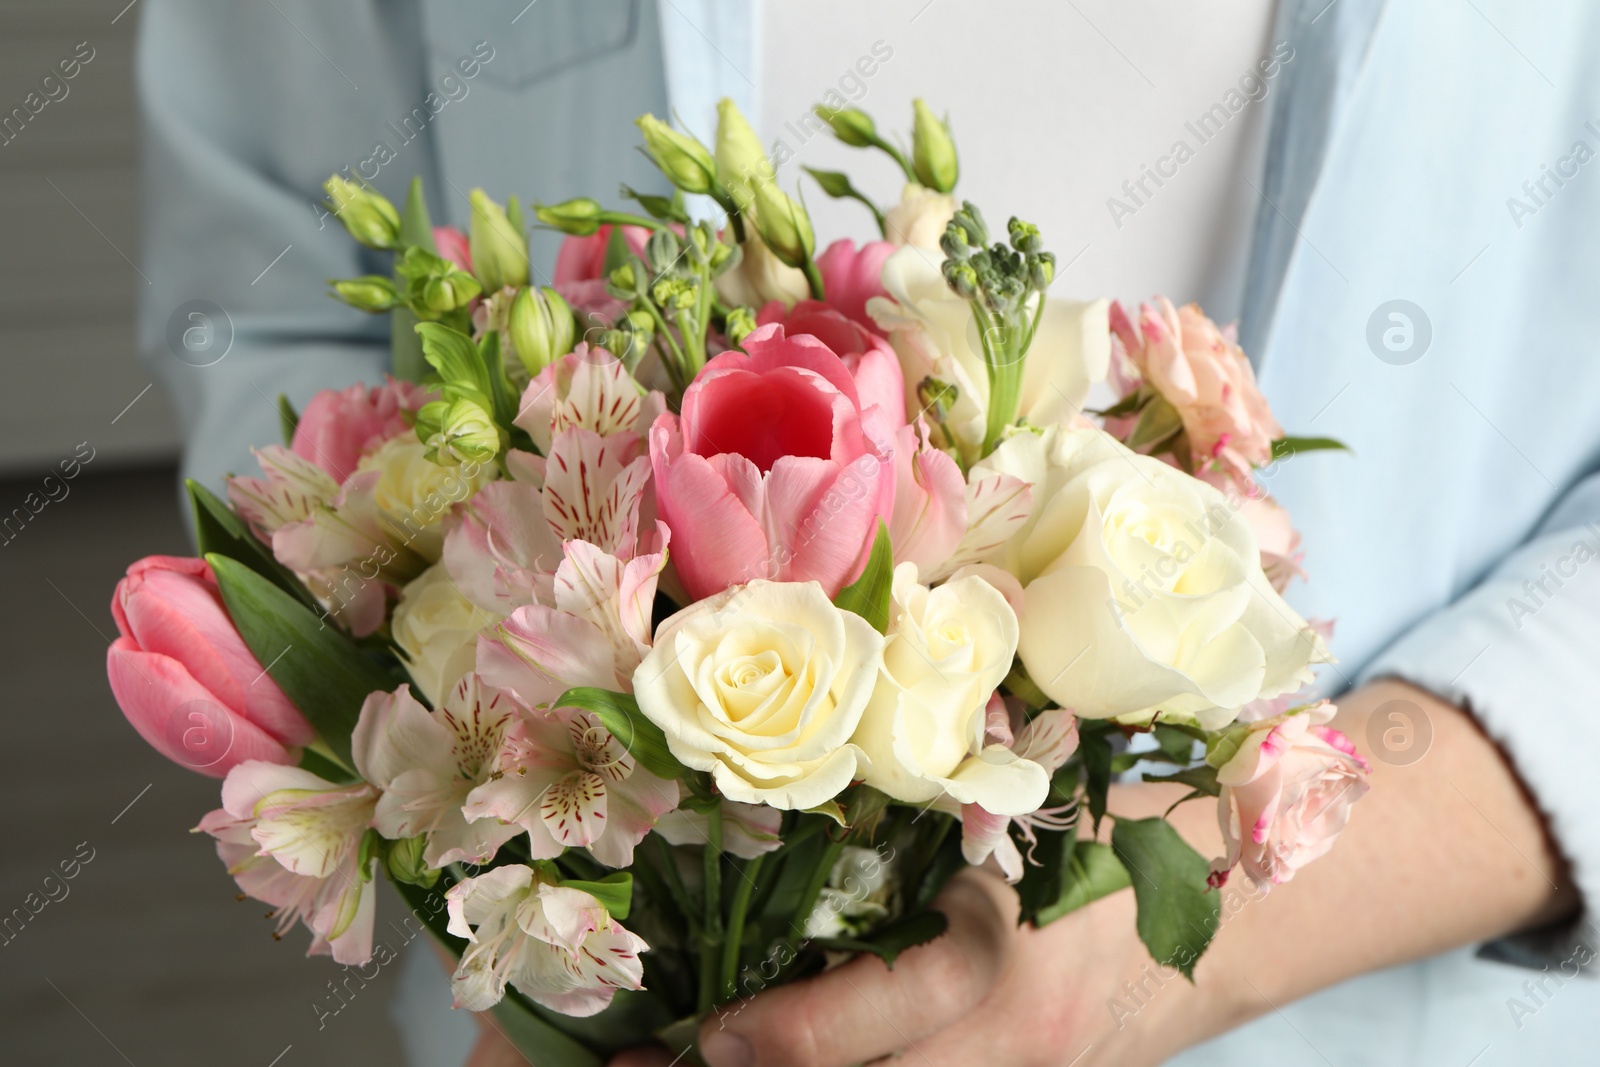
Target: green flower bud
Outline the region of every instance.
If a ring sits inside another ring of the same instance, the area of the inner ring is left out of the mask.
[[[1011,247],[1020,253],[1038,253],[1043,249],[1038,227],[1013,216],[1008,223],[1008,233]]]
[[[573,236],[589,236],[597,232],[601,224],[599,217],[603,209],[597,201],[587,198],[576,198],[554,205],[536,205],[534,213],[537,220],[543,224]]]
[[[482,285],[470,274],[449,265],[449,270],[412,279],[408,287],[408,299],[420,317],[439,316],[467,305],[484,291]]]
[[[732,309],[727,316],[726,325],[726,334],[730,345],[737,347],[742,344],[743,339],[756,328],[757,324],[753,313],[749,307],[740,306]]]
[[[758,136],[731,99],[725,98],[718,103],[718,123],[715,156],[717,179],[724,192],[741,211],[749,209],[753,197],[752,186],[774,181],[776,176]]]
[[[819,104],[813,111],[829,125],[835,135],[841,142],[854,147],[868,147],[877,143],[879,139],[873,119],[861,110],[852,108],[835,109]]]
[[[472,209],[470,224],[470,248],[474,273],[480,278],[488,291],[493,292],[507,286],[516,287],[527,284],[529,275],[528,250],[525,238],[510,222],[504,209],[487,196],[481,189],[473,189],[469,195]]]
[[[956,184],[959,172],[956,150],[946,125],[936,117],[920,98],[914,101],[913,150],[913,168],[919,183],[940,193],[949,193]]]
[[[512,302],[508,320],[508,331],[515,354],[530,375],[535,375],[574,348],[575,322],[570,306],[553,288],[530,288],[521,289]]]
[[[352,306],[361,310],[374,313],[390,310],[400,302],[400,294],[395,284],[390,278],[379,275],[370,275],[357,278],[330,281],[335,297]]]
[[[1028,258],[1029,278],[1029,285],[1034,289],[1041,292],[1047,289],[1053,281],[1056,261],[1053,253],[1042,252]]]
[[[682,252],[682,247],[676,234],[668,230],[657,230],[647,239],[645,259],[652,273],[659,274],[669,271],[677,262]]]
[[[686,278],[670,276],[656,281],[651,289],[651,297],[658,307],[682,310],[694,306],[698,297],[698,287]]]
[[[941,424],[946,420],[949,412],[956,402],[959,395],[957,388],[952,384],[928,375],[919,383],[917,389],[918,403],[933,422]]]
[[[814,249],[814,234],[808,213],[802,205],[782,191],[774,181],[755,182],[751,187],[754,203],[756,228],[763,241],[783,265],[799,268],[811,259]]]
[[[947,283],[956,294],[964,299],[973,299],[980,290],[979,276],[971,263],[965,260],[951,258],[944,261],[942,268]]]
[[[392,203],[369,187],[332,175],[323,186],[329,197],[327,204],[356,240],[369,247],[386,250],[395,248],[399,242],[400,228],[399,214]]]
[[[709,151],[693,136],[673,129],[648,113],[637,120],[637,124],[644,138],[646,152],[662,172],[676,186],[689,194],[705,194],[711,192],[715,184],[717,167]]]
[[[607,277],[607,288],[610,295],[620,300],[630,300],[643,295],[637,274],[631,261],[614,268]]]
[[[980,211],[971,201],[963,201],[961,208],[954,213],[951,220],[951,226],[958,226],[965,232],[968,243],[980,249],[989,243],[988,231]]]
[[[397,881],[429,888],[437,882],[441,872],[436,868],[429,868],[424,860],[425,846],[425,836],[419,835],[391,842],[385,860],[385,865],[390,875]]]
[[[431,412],[429,422],[438,427],[424,439],[427,458],[443,466],[454,466],[467,462],[487,462],[497,456],[501,448],[501,431],[484,405],[469,396],[450,401],[436,401],[424,406],[424,411],[438,404],[448,405],[446,410]],[[424,418],[419,410],[418,420],[419,434]]]

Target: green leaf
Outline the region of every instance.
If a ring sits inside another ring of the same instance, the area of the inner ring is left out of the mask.
[[[424,358],[420,338],[414,330],[419,321],[415,313],[405,306],[399,306],[391,311],[391,370],[396,378],[417,383],[425,381],[430,375],[430,368]]]
[[[687,770],[671,753],[662,729],[643,714],[633,696],[593,687],[576,687],[566,691],[551,706],[582,708],[597,715],[605,727],[646,769],[662,778],[677,779]]]
[[[687,224],[691,221],[687,213],[681,190],[674,188],[671,198],[640,193],[625,184],[621,186],[620,194],[623,198],[635,200],[647,214],[659,220]]]
[[[314,743],[302,750],[302,755],[298,766],[313,773],[326,780],[338,784],[350,784],[358,781],[357,776],[350,770],[342,766],[329,757],[317,751]]]
[[[197,549],[201,556],[216,553],[243,563],[309,607],[316,608],[316,602],[295,575],[276,560],[269,548],[256,538],[243,521],[227,504],[193,479],[187,479],[185,483],[195,519]]]
[[[1028,848],[1022,876],[1016,887],[1020,905],[1020,919],[1040,925],[1038,915],[1055,904],[1060,898],[1063,888],[1062,873],[1066,854],[1070,853],[1076,833],[1041,830]]]
[[[1221,793],[1217,780],[1217,768],[1203,764],[1196,767],[1187,768],[1170,775],[1149,777],[1145,780],[1152,782],[1172,782],[1186,785],[1201,794],[1215,797]]]
[[[1289,458],[1298,453],[1325,450],[1336,450],[1351,451],[1346,445],[1336,439],[1324,437],[1302,437],[1286,436],[1272,442],[1271,456],[1273,460]]]
[[[865,938],[840,938],[812,939],[811,944],[828,950],[870,953],[879,957],[891,970],[900,954],[908,949],[931,941],[945,933],[948,927],[948,920],[942,912],[929,910],[899,918],[880,927]]]
[[[559,880],[559,885],[588,893],[596,898],[614,919],[623,920],[628,918],[631,907],[633,884],[633,876],[625,871],[617,871],[598,880]]]
[[[527,229],[525,214],[520,200],[516,195],[512,195],[507,199],[506,210],[507,220],[513,230],[526,239]]]
[[[880,518],[871,553],[861,576],[854,582],[840,590],[834,601],[836,607],[854,612],[864,618],[881,634],[887,633],[890,617],[893,570],[892,552],[887,527]]]
[[[1249,725],[1242,723],[1234,723],[1220,733],[1213,735],[1207,742],[1205,762],[1212,767],[1220,769],[1237,754],[1250,732]]]
[[[418,246],[431,253],[437,253],[432,224],[426,205],[421,177],[412,177],[401,215],[400,238],[402,245]]]
[[[299,417],[287,395],[280,393],[278,400],[278,409],[285,448],[291,445],[298,426]]]
[[[416,332],[421,340],[423,356],[447,385],[466,385],[486,397],[491,395],[491,383],[477,348],[469,336],[457,330],[439,323],[424,322],[416,326]]]
[[[1183,428],[1182,418],[1175,406],[1163,398],[1157,397],[1144,407],[1126,442],[1128,447],[1136,450],[1158,446],[1169,440]]]
[[[1131,882],[1127,869],[1122,865],[1111,846],[1083,839],[1063,857],[1061,869],[1061,893],[1054,903],[1039,910],[1035,918],[1036,925],[1043,926],[1077,909],[1129,886]]]
[[[621,225],[612,227],[607,243],[602,268],[602,278],[608,278],[611,272],[624,265],[632,262],[633,252],[623,228]]]
[[[213,552],[206,557],[216,575],[227,611],[247,646],[286,695],[316,729],[332,754],[347,766],[352,766],[350,737],[366,697],[373,692],[393,690],[406,679],[397,670],[387,669],[361,652],[341,633],[327,624],[303,604],[242,563]]]
[[[490,388],[489,393],[495,420],[501,427],[509,427],[516,416],[518,402],[504,371],[499,330],[488,330],[479,348],[480,361],[485,369]]]
[[[1147,389],[1141,388],[1130,393],[1115,404],[1103,409],[1091,410],[1090,413],[1106,418],[1124,418],[1138,413],[1155,394]]]
[[[1192,983],[1194,965],[1207,948],[1219,925],[1221,897],[1208,886],[1209,863],[1185,842],[1167,820],[1158,817],[1139,820],[1116,819],[1112,834],[1112,847],[1131,878],[1137,905],[1136,927],[1141,939],[1156,962],[1178,968]]]
[[[1088,806],[1097,832],[1106,810],[1106,801],[1112,770],[1112,752],[1108,733],[1105,729],[1083,730],[1080,726],[1080,740],[1079,751]]]

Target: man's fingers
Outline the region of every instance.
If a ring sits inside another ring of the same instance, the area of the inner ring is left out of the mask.
[[[711,1067],[847,1067],[899,1049],[913,1048],[918,1040],[947,1027],[979,1003],[1004,969],[1016,931],[1016,895],[997,879],[969,870],[954,878],[934,905],[950,919],[946,935],[902,954],[892,972],[874,957],[864,957],[812,979],[762,993],[751,1000],[730,1004],[706,1021],[701,1032],[701,1050]]]

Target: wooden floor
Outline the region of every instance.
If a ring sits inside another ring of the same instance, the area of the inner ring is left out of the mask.
[[[263,1067],[400,1063],[399,1046],[387,1014],[397,969],[387,967],[319,1030],[315,1003],[331,1003],[326,983],[342,973],[330,960],[303,958],[308,936],[300,930],[275,943],[258,902],[239,903],[208,838],[187,832],[218,800],[218,782],[178,768],[147,747],[120,715],[106,684],[104,650],[116,631],[107,607],[115,582],[129,562],[148,553],[186,554],[191,550],[178,518],[175,474],[171,471],[84,474],[0,549],[0,725],[0,917],[55,895],[20,931],[13,925],[0,942],[0,1065],[251,1065]],[[37,487],[37,479],[0,482],[0,513],[7,513]],[[76,854],[92,857],[69,882],[45,879]]]

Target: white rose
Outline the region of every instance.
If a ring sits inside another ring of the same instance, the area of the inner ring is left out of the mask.
[[[406,655],[411,679],[436,709],[460,679],[474,670],[478,632],[501,621],[501,617],[478,607],[461,594],[442,565],[435,565],[404,587],[392,619],[392,637]]]
[[[985,746],[986,705],[1012,666],[1018,640],[1018,619],[1004,596],[981,577],[961,575],[932,590],[918,583],[916,566],[907,562],[895,569],[890,633],[878,682],[854,738],[872,763],[864,781],[902,802],[925,803],[947,794],[961,803],[977,803],[996,814],[1025,814],[1036,810],[1046,797],[1049,776],[1037,764],[1020,759],[1001,745]]]
[[[886,259],[880,279],[889,296],[869,299],[867,310],[889,336],[901,362],[911,411],[922,407],[915,393],[923,379],[930,376],[956,387],[957,395],[945,424],[968,462],[978,459],[986,429],[989,383],[981,342],[969,305],[949,288],[939,267],[940,259],[918,248],[902,248]],[[1038,427],[1067,421],[1079,412],[1092,384],[1106,377],[1110,355],[1109,306],[1105,299],[1086,302],[1049,299],[1026,357],[1017,416]]]
[[[850,740],[872,691],[882,657],[884,638],[859,616],[833,606],[817,582],[791,583],[756,581],[691,605],[663,623],[652,649],[633,675],[635,695],[643,714],[664,731],[672,754],[686,766],[711,773],[720,792],[733,800],[785,809],[810,809],[833,798],[864,770],[864,758]]]
[[[1026,584],[1018,652],[1033,681],[1052,699],[1083,717],[1147,719],[1159,712],[1216,728],[1233,720],[1243,704],[1293,691],[1311,679],[1310,663],[1328,661],[1322,639],[1280,598],[1261,569],[1258,547],[1249,525],[1216,489],[1158,460],[1134,453],[1099,429],[1052,427],[1039,434],[1015,433],[979,466],[1026,479],[1035,485],[1033,511],[1025,525],[991,560],[1011,571]]]
[[[393,544],[406,546],[430,563],[439,561],[443,544],[442,519],[451,514],[455,505],[465,501],[496,476],[493,463],[465,463],[455,466],[442,466],[426,458],[426,447],[411,434],[391,439],[360,461],[357,474],[376,472],[370,488],[370,501],[380,525]]]
[[[937,192],[913,182],[904,186],[900,200],[885,213],[885,230],[887,238],[894,244],[916,246],[943,255],[939,243],[957,207],[957,202],[952,195]]]

